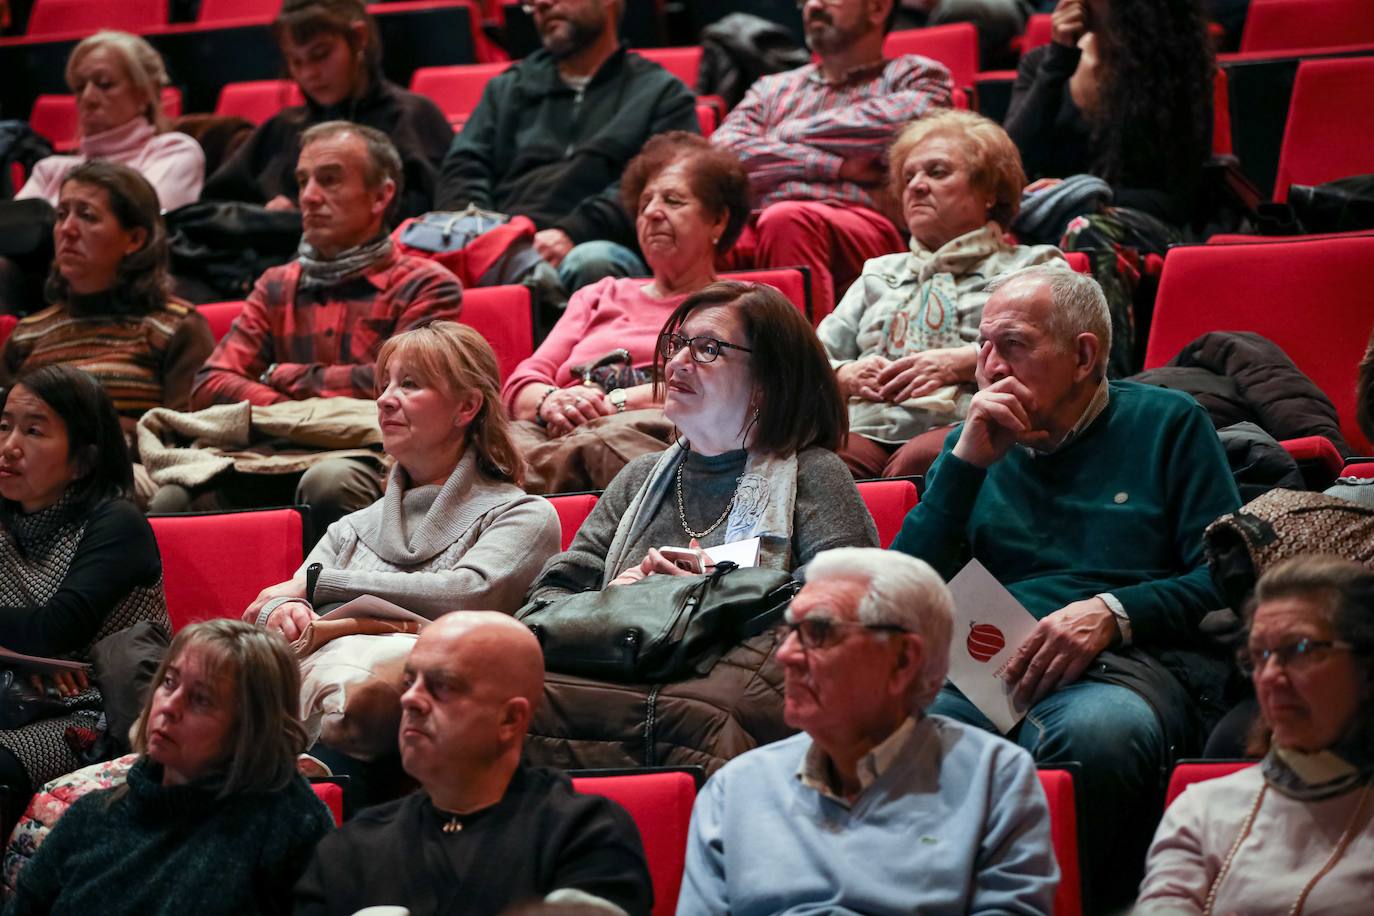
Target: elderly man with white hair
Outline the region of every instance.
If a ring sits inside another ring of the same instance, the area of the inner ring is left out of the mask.
[[[1221,445],[1205,410],[1184,393],[1104,377],[1112,329],[1102,291],[1089,276],[1033,267],[998,281],[980,319],[976,393],[963,424],[950,433],[920,502],[906,520],[892,548],[923,559],[949,578],[971,557],[978,559],[1039,621],[1004,675],[1028,714],[1010,736],[1044,763],[1079,762],[1084,844],[1095,905],[1104,909],[1131,901],[1151,832],[1162,806],[1163,780],[1176,756],[1199,748],[1209,705],[1219,701],[1228,665],[1198,653],[1200,620],[1225,604],[1203,558],[1202,531],[1215,519],[1241,503]],[[961,693],[949,686],[933,704],[933,711],[986,729],[993,726]]]
[[[935,914],[1050,913],[1059,875],[1051,847],[1047,806],[1031,758],[1025,751],[995,736],[925,712],[948,673],[953,601],[939,576],[923,561],[867,547],[823,551],[807,568],[807,582],[788,608],[787,636],[777,655],[785,670],[785,720],[804,733],[741,755],[715,774],[698,797],[693,813],[678,916],[727,913],[739,916],[796,913]]]

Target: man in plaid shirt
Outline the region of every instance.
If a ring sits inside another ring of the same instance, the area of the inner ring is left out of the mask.
[[[759,211],[732,253],[732,266],[810,266],[816,321],[828,314],[837,298],[857,277],[865,260],[904,249],[903,240],[878,198],[886,178],[885,150],[896,130],[935,107],[950,106],[953,86],[947,69],[932,60],[912,55],[884,61],[881,45],[894,15],[894,0],[801,0],[806,39],[820,62],[759,79],[711,138],[713,143],[736,153],[747,167]]]
[[[462,290],[452,273],[434,262],[395,252],[386,231],[386,220],[399,191],[402,169],[399,156],[387,136],[371,128],[338,121],[318,125],[305,132],[297,169],[304,236],[297,259],[263,273],[239,316],[194,379],[192,408],[246,401],[258,406],[317,397],[373,398],[375,359],[383,343],[391,336],[438,319],[458,320]],[[342,457],[317,463],[303,474],[296,489],[296,500],[311,505],[321,526],[346,513],[368,505],[380,496],[380,467]],[[187,493],[184,498],[206,508],[253,501],[253,495],[220,493],[209,502]],[[159,510],[176,510],[176,494],[160,491],[154,503]]]

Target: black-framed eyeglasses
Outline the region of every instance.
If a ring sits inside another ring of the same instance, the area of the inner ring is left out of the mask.
[[[804,650],[813,650],[827,647],[837,641],[842,628],[859,628],[871,631],[895,633],[910,633],[909,629],[893,624],[870,624],[854,621],[840,621],[829,618],[809,616],[797,621],[786,620],[782,625],[786,634],[795,634]]]
[[[718,357],[722,349],[732,349],[752,354],[752,349],[723,341],[707,336],[698,336],[689,338],[677,333],[664,333],[659,336],[658,344],[660,352],[665,360],[672,360],[683,347],[689,348],[691,358],[698,363],[711,363]]]
[[[1305,638],[1297,641],[1274,647],[1249,647],[1240,653],[1240,665],[1245,674],[1251,675],[1263,670],[1272,658],[1285,671],[1300,671],[1310,667],[1325,658],[1332,651],[1352,651],[1354,646],[1346,642],[1334,640],[1320,640]]]

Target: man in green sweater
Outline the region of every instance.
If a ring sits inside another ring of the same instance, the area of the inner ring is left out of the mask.
[[[1078,761],[1088,874],[1100,906],[1130,902],[1162,798],[1163,780],[1174,758],[1199,740],[1203,725],[1197,713],[1209,668],[1197,651],[1199,620],[1224,603],[1206,568],[1202,547],[1204,526],[1241,503],[1221,445],[1204,410],[1186,394],[1104,378],[1111,333],[1107,306],[1095,281],[1084,275],[1033,267],[1003,280],[985,306],[980,328],[976,394],[963,425],[951,432],[921,502],[906,520],[893,548],[927,560],[947,578],[975,557],[1040,620],[1007,668],[1006,678],[1027,715],[1010,736],[1044,763]],[[947,684],[930,711],[992,729],[991,723],[961,693]]]

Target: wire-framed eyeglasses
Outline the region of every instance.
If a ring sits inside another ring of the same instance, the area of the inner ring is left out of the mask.
[[[659,336],[658,344],[660,352],[665,360],[672,360],[683,347],[688,347],[691,358],[698,363],[711,363],[719,356],[722,349],[732,349],[752,354],[752,349],[707,336],[698,336],[689,338],[677,333],[664,333]]]
[[[796,635],[803,649],[810,650],[825,648],[835,643],[844,628],[859,628],[871,631],[894,633],[910,633],[909,629],[893,624],[870,624],[854,621],[842,621],[824,617],[808,616],[800,620],[788,620],[783,623],[784,633]]]
[[[1239,660],[1242,669],[1248,676],[1260,671],[1273,659],[1285,671],[1301,671],[1315,665],[1333,651],[1351,651],[1355,646],[1342,641],[1304,638],[1297,641],[1274,647],[1250,647],[1242,651]]]

